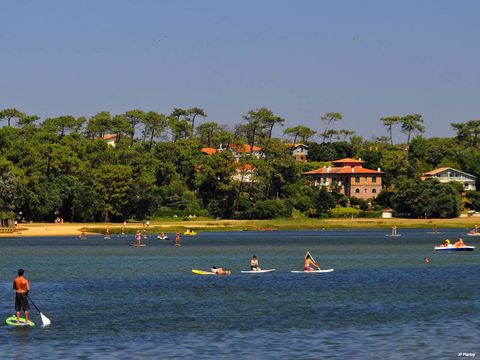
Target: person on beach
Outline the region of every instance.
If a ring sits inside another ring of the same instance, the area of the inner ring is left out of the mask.
[[[304,271],[312,271],[316,270],[313,268],[315,267],[318,269],[320,269],[318,264],[312,259],[311,254],[307,251],[304,257],[305,262],[304,265]]]
[[[16,313],[17,323],[20,323],[20,311],[23,310],[25,315],[25,322],[28,323],[29,309],[30,307],[27,295],[30,290],[30,285],[28,280],[24,276],[24,269],[18,269],[18,277],[14,279],[13,284],[13,288],[16,292],[15,299],[15,309]]]
[[[250,262],[251,270],[253,271],[257,271],[262,270],[259,267],[259,262],[256,256],[257,255],[253,255],[253,256]]]
[[[180,246],[180,233],[177,229],[175,239],[175,244],[176,246]]]
[[[231,272],[229,270],[225,270],[221,267],[219,267],[211,266],[211,267],[210,271],[215,274],[220,275],[229,275]]]

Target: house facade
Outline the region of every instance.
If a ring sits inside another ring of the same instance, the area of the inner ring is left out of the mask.
[[[450,167],[441,167],[428,172],[424,173],[421,180],[425,180],[430,178],[434,178],[438,180],[443,183],[453,182],[452,181],[461,183],[465,191],[476,191],[476,186],[475,184],[476,180],[476,176],[455,169]]]
[[[308,150],[308,145],[302,144],[290,144],[291,147],[292,145],[292,155],[296,161],[305,163],[307,162]]]
[[[325,166],[319,169],[303,173],[303,175],[311,177],[315,180],[315,185],[320,186],[326,186],[330,188],[333,186],[339,186],[340,192],[348,197],[353,197],[366,200],[376,198],[382,189],[382,178],[384,173],[379,170],[373,170],[362,167],[365,161],[348,158],[333,161],[333,166]]]

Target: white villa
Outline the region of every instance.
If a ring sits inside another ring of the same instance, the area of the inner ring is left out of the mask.
[[[476,182],[476,176],[448,167],[441,167],[425,173],[423,175],[422,180],[425,180],[429,178],[434,178],[438,180],[443,183],[445,183],[453,181],[462,183],[465,191],[476,190],[475,180]]]

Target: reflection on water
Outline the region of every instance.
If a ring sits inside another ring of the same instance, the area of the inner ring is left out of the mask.
[[[24,267],[32,285],[31,297],[53,323],[50,328],[22,328],[0,327],[0,352],[14,358],[99,358],[187,357],[204,358],[220,357],[259,358],[452,358],[460,352],[479,352],[478,333],[480,323],[479,252],[438,254],[431,250],[446,237],[455,238],[460,231],[454,229],[435,236],[422,230],[402,231],[402,238],[385,238],[386,231],[336,231],[205,233],[182,240],[182,247],[174,247],[168,242],[149,239],[145,248],[126,247],[127,239],[117,238],[107,241],[100,236],[82,240],[75,238],[32,238],[0,239],[1,311],[5,318],[12,313],[14,299],[11,281],[19,267]],[[324,268],[336,268],[333,273],[317,275],[290,274],[290,270],[302,269],[304,250],[310,250]],[[278,272],[259,275],[239,274],[240,270],[247,270],[252,254],[257,255],[263,268],[276,268]],[[191,268],[208,269],[212,264],[233,270],[234,275],[223,277],[193,275]],[[40,319],[32,308],[32,319],[40,324]],[[423,257],[430,257],[431,264],[422,264]],[[467,240],[476,247],[478,239]]]

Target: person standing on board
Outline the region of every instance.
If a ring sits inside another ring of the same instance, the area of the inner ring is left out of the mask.
[[[396,236],[397,234],[397,227],[398,226],[394,225],[392,227],[392,236]]]
[[[176,246],[180,246],[180,233],[177,229],[175,239],[175,244]]]
[[[312,267],[316,267],[318,269],[320,269],[318,264],[312,259],[311,254],[307,251],[304,257],[305,262],[304,265],[304,271],[313,271],[316,270]]]
[[[28,325],[28,320],[29,320],[28,316],[30,306],[27,295],[30,290],[29,280],[24,277],[24,271],[22,268],[18,270],[18,277],[14,279],[13,284],[13,288],[16,292],[15,299],[15,307],[16,313],[17,323],[20,323],[20,311],[23,310],[25,315],[25,321]]]
[[[135,235],[136,244],[139,245],[141,244],[141,234],[140,230],[137,230],[136,237]]]
[[[250,262],[251,270],[253,271],[257,271],[262,270],[259,267],[259,262],[256,256],[257,255],[253,255],[253,256]]]
[[[110,233],[110,229],[108,228],[107,227],[105,237],[106,239],[110,239],[111,237]]]

